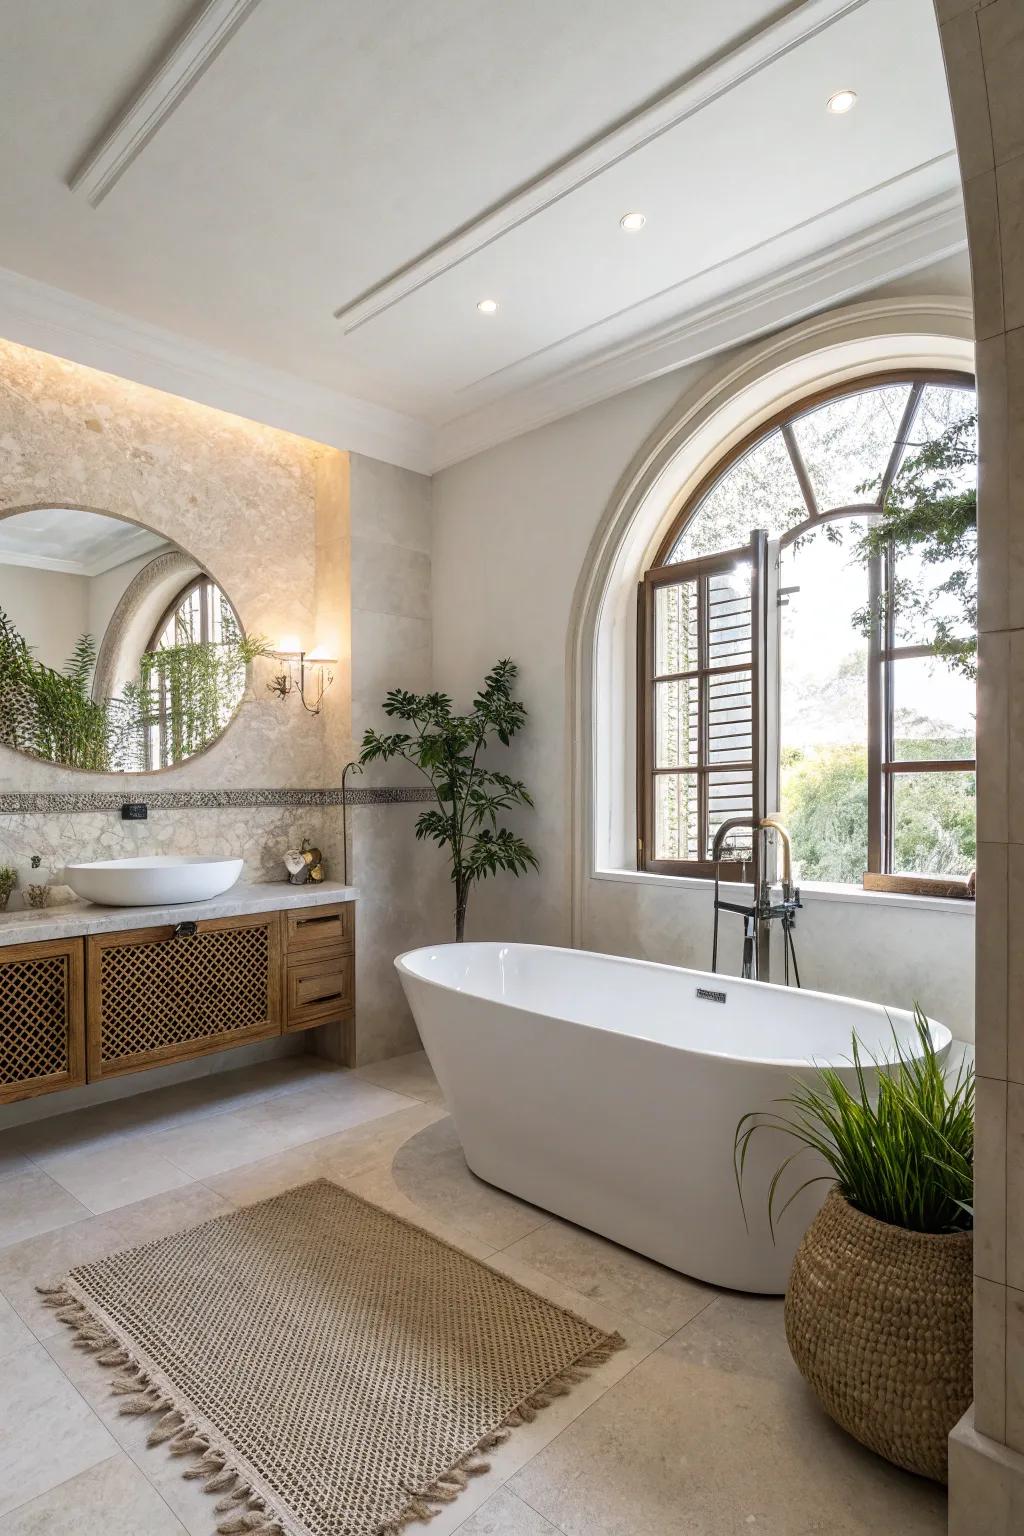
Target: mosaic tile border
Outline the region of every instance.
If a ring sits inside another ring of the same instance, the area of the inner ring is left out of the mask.
[[[81,814],[118,810],[126,803],[144,803],[152,810],[178,810],[279,807],[284,806],[319,807],[340,806],[343,802],[341,789],[297,789],[288,788],[144,792],[141,788],[134,792],[0,792],[0,815],[33,814]],[[430,803],[434,797],[430,790],[417,787],[355,787],[347,790],[346,799],[349,806],[382,805],[406,803]]]

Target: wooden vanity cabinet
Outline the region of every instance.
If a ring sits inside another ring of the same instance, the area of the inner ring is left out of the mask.
[[[67,939],[0,947],[0,1104],[82,1084],[86,1081],[84,1038],[84,975],[82,939]]]
[[[270,912],[93,935],[87,937],[87,1052],[89,1081],[204,1055],[209,1052],[279,1034],[282,1022],[280,912]]]
[[[181,922],[0,948],[0,1103],[189,1059],[272,1036],[330,1026],[342,1030],[329,1054],[346,1065],[354,1059],[354,903],[346,902]]]
[[[343,1031],[342,1058],[352,1060],[351,1030],[355,1007],[354,968],[355,909],[352,902],[317,908],[291,909],[281,913],[285,951],[285,1032],[294,1032],[329,1025],[340,1025]]]

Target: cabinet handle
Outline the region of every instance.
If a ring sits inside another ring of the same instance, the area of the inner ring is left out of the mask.
[[[319,995],[315,998],[310,999],[309,1001],[318,1003],[322,1002],[339,1000],[342,996],[341,992],[338,991],[328,994]]]
[[[325,915],[297,919],[297,926],[307,926],[311,924],[339,922],[339,917],[335,914],[327,914]]]
[[[174,929],[174,937],[179,938],[187,938],[194,937],[198,931],[197,921],[191,920],[178,923]]]

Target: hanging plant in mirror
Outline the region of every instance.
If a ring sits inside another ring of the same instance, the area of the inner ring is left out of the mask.
[[[0,520],[0,743],[58,765],[94,772],[139,772],[174,766],[208,748],[230,724],[243,698],[249,664],[268,649],[262,637],[246,637],[227,597],[193,559],[152,531],[100,514],[64,509],[36,509]]]

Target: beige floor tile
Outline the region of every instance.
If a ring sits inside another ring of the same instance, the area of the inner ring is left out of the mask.
[[[590,1299],[583,1298],[554,1279],[499,1251],[488,1258],[486,1263],[550,1301],[576,1313],[606,1332],[618,1332],[626,1342],[604,1365],[592,1371],[564,1397],[555,1399],[551,1406],[538,1413],[534,1421],[515,1430],[506,1443],[488,1456],[492,1468],[486,1475],[473,1479],[459,1500],[439,1514],[430,1524],[430,1536],[453,1536],[454,1532],[513,1476],[619,1383],[662,1343],[661,1337]],[[662,1536],[675,1536],[674,1528],[667,1528]]]
[[[40,1233],[75,1222],[87,1214],[85,1207],[58,1183],[37,1167],[30,1167],[0,1182],[0,1249]]]
[[[75,1223],[0,1250],[0,1291],[38,1338],[46,1338],[63,1331],[52,1310],[42,1305],[35,1286],[60,1280],[70,1268],[199,1223],[230,1209],[229,1203],[213,1191],[197,1183],[97,1216],[89,1216]]]
[[[101,1146],[41,1155],[37,1159],[38,1166],[92,1212],[99,1214],[190,1183],[189,1176],[154,1149],[146,1138],[119,1138]]]
[[[16,1174],[27,1171],[32,1165],[22,1149],[23,1144],[18,1131],[13,1130],[0,1133],[0,1183]]]
[[[33,1342],[33,1336],[31,1332],[8,1301],[0,1295],[0,1362],[19,1349]]]
[[[428,1102],[444,1104],[443,1095],[425,1052],[421,1050],[356,1069],[355,1075],[402,1094]]]
[[[580,1228],[554,1218],[511,1246],[505,1251],[563,1282],[581,1295],[598,1300],[667,1338],[685,1325],[715,1298],[717,1291]]]
[[[93,1356],[75,1348],[71,1331],[63,1328],[60,1334],[45,1341],[45,1347],[57,1367],[61,1369],[119,1447],[152,1486],[190,1536],[213,1536],[218,1521],[213,1509],[215,1501],[194,1481],[183,1476],[189,1462],[170,1454],[166,1446],[149,1447],[146,1440],[154,1422],[151,1417],[124,1414],[120,1411],[123,1400],[109,1390],[113,1370],[99,1366]],[[148,1532],[140,1530],[137,1536],[148,1536]]]
[[[0,1374],[0,1514],[6,1514],[114,1454],[115,1442],[78,1392],[37,1342],[8,1357]]]
[[[377,1167],[366,1173],[350,1175],[335,1172],[332,1176],[336,1182],[367,1200],[441,1238],[475,1257],[485,1259],[495,1252],[494,1246],[464,1228],[453,1213],[441,1214],[418,1206],[398,1189],[387,1167]]]
[[[182,1536],[186,1529],[127,1455],[119,1452],[0,1518],[0,1536],[97,1536]]]
[[[560,1536],[555,1527],[506,1489],[499,1489],[466,1521],[456,1528],[460,1536]],[[0,1526],[0,1536],[4,1536],[3,1526]]]
[[[936,1536],[945,1531],[945,1499],[942,1489],[891,1467],[844,1435],[823,1413],[791,1363],[784,1339],[780,1301],[721,1296],[687,1327],[653,1353],[511,1479],[510,1489],[570,1536],[735,1536],[749,1529],[770,1536],[873,1536],[897,1531],[902,1536]]]
[[[296,1138],[296,1145],[317,1141],[390,1114],[417,1107],[417,1101],[356,1078],[353,1073],[330,1078],[324,1084],[274,1097],[253,1110],[271,1130],[281,1127]]]
[[[337,1084],[328,1092],[312,1087],[269,1097],[244,1109],[202,1118],[153,1135],[151,1147],[198,1180],[250,1163],[409,1106],[413,1102],[348,1076],[344,1084]]]
[[[391,1171],[395,1186],[418,1208],[445,1216],[497,1249],[508,1246],[551,1219],[548,1214],[478,1179],[467,1166],[452,1119],[445,1117],[406,1142],[395,1154]]]
[[[204,1182],[234,1204],[243,1205],[267,1198],[314,1178],[351,1179],[379,1168],[389,1168],[395,1152],[411,1136],[445,1114],[440,1106],[417,1103],[414,1107],[383,1116],[275,1156],[208,1178]]]

